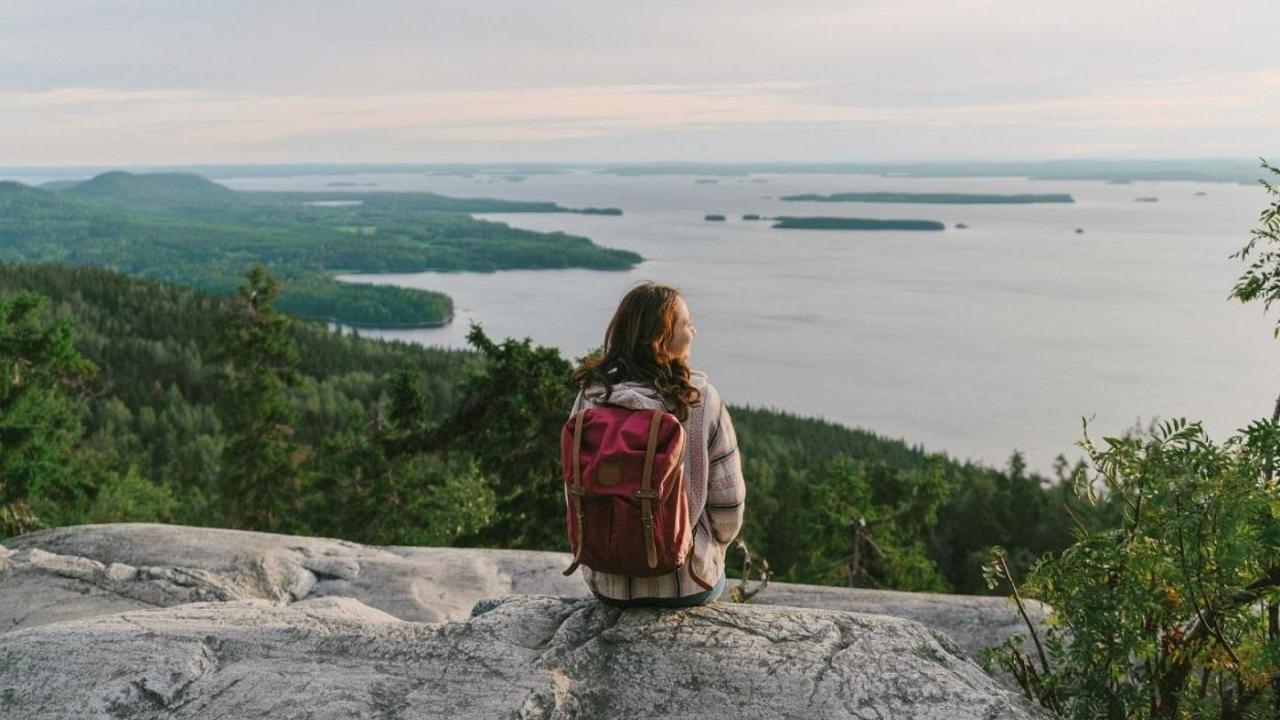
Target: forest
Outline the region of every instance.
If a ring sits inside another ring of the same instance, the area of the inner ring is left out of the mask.
[[[10,508],[9,534],[39,525],[130,520],[149,520],[327,535],[386,545],[448,543],[559,550],[564,548],[557,437],[574,392],[568,381],[570,363],[555,350],[508,339],[498,343],[473,329],[474,351],[447,351],[335,332],[320,323],[279,315],[291,381],[279,388],[280,421],[288,420],[292,483],[271,523],[232,510],[226,466],[237,432],[226,401],[236,395],[235,350],[226,337],[237,326],[236,300],[89,266],[0,264],[0,290],[11,327],[63,327],[72,350],[95,370],[76,375],[68,407],[66,453],[77,464],[58,492],[44,496],[41,484],[6,484],[0,504]],[[1093,524],[1106,524],[1105,515],[1076,500],[1062,482],[1028,473],[1017,454],[1003,471],[962,463],[874,433],[760,408],[732,407],[752,496],[744,538],[755,554],[768,560],[779,580],[985,593],[980,569],[990,545],[1007,546],[1022,569],[1043,552],[1063,549],[1072,537],[1064,502]],[[474,516],[454,519],[451,502],[431,511],[433,494],[455,495],[465,491],[480,503]],[[46,299],[19,320],[11,303],[25,292]],[[870,561],[854,569],[847,562],[856,541],[867,545]],[[869,530],[860,540],[851,529],[863,517]],[[828,495],[844,497],[840,504],[817,502]],[[245,401],[271,394],[258,388]]]
[[[579,267],[603,270],[628,269],[642,260],[633,252],[603,248],[580,236],[519,230],[500,223],[473,219],[468,212],[570,212],[554,204],[448,198],[428,193],[239,193],[197,176],[168,174],[142,175],[114,172],[52,191],[0,181],[0,260],[61,263],[115,268],[127,274],[182,284],[216,294],[232,295],[246,267],[257,262],[288,284],[279,306],[291,314],[361,327],[418,327],[444,324],[453,318],[452,300],[443,293],[338,282],[331,276],[341,273],[418,272],[426,270],[491,272],[496,270]],[[358,204],[333,206],[313,202],[343,198]]]

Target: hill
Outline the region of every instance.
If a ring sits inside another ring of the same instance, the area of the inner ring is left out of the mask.
[[[482,198],[455,198],[427,192],[353,191],[236,191],[194,173],[135,173],[111,171],[81,182],[57,182],[43,188],[62,192],[69,196],[105,205],[141,212],[170,214],[193,219],[279,224],[283,222],[305,220],[307,207],[313,209],[311,215],[322,215],[333,208],[358,206],[357,212],[379,212],[383,214],[430,213],[572,213],[622,215],[617,208],[567,208],[553,202],[513,201]]]
[[[90,179],[61,189],[62,193],[82,200],[145,212],[180,212],[187,210],[230,209],[241,202],[239,194],[222,185],[195,174],[175,173],[135,174],[121,171],[102,173]]]

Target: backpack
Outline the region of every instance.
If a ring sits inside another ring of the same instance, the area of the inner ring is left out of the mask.
[[[575,560],[563,575],[570,575],[582,564],[596,571],[629,576],[648,577],[669,573],[683,565],[692,548],[692,529],[688,511],[684,472],[685,431],[675,416],[662,410],[633,410],[612,405],[585,409],[567,420],[561,433],[562,467],[566,493],[566,528]]]

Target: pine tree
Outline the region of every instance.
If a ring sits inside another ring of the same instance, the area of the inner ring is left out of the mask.
[[[410,361],[406,361],[393,377],[391,384],[391,403],[389,419],[393,425],[404,431],[421,430],[426,424],[426,403],[419,385],[419,369]]]
[[[220,490],[229,521],[234,526],[278,532],[298,526],[296,511],[300,498],[298,465],[303,454],[293,437],[297,418],[286,401],[285,388],[298,383],[298,355],[289,334],[288,319],[272,307],[280,292],[280,284],[259,265],[247,273],[248,284],[241,287],[226,325],[223,343],[227,389],[222,404],[223,421],[229,436],[224,455]]]
[[[45,297],[25,291],[9,301],[0,302],[0,535],[23,532],[41,524],[61,524],[73,522],[85,502],[86,480],[74,461],[74,451],[83,431],[67,391],[72,385],[97,370],[75,350],[73,325],[65,318],[48,324],[40,319]]]
[[[488,338],[478,326],[473,325],[467,339],[485,357],[485,366],[464,383],[461,402],[452,416],[435,433],[431,444],[448,453],[459,451],[472,455],[482,472],[496,482],[497,511],[492,524],[471,540],[487,545],[527,549],[564,549],[563,496],[559,454],[561,429],[575,394],[569,380],[571,368],[555,348],[533,347],[529,338],[519,341],[510,338],[498,345]]]

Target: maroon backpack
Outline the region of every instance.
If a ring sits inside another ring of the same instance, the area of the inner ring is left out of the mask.
[[[692,547],[692,529],[688,512],[684,474],[684,429],[674,415],[660,410],[632,410],[611,405],[583,410],[566,421],[562,433],[562,465],[567,501],[566,527],[575,561],[563,574],[569,575],[581,564],[599,572],[644,577],[666,574],[682,566]]]

